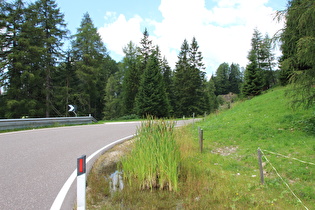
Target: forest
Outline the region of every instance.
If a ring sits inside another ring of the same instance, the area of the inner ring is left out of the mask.
[[[128,42],[123,49],[124,57],[119,63],[112,59],[88,13],[84,14],[76,34],[70,35],[59,7],[54,0],[39,0],[28,5],[22,0],[11,2],[0,0],[0,7],[0,118],[47,117],[75,116],[69,110],[68,104],[76,105],[78,115],[83,116],[90,114],[99,120],[106,119],[123,119],[139,118],[150,115],[160,118],[177,117],[208,114],[217,110],[222,101],[220,96],[231,93],[237,94],[239,98],[251,98],[277,85],[291,85],[293,89],[288,93],[292,98],[293,105],[303,105],[307,107],[314,105],[315,97],[314,89],[315,83],[315,3],[311,0],[290,0],[285,11],[278,11],[277,19],[285,19],[285,26],[274,38],[262,34],[258,29],[254,29],[248,56],[248,65],[244,68],[235,63],[222,63],[211,78],[207,79],[202,53],[195,37],[183,40],[178,56],[175,69],[171,69],[166,58],[150,38],[148,30],[144,29],[143,36],[138,43]],[[275,41],[281,44],[282,57],[276,61],[273,48]],[[64,43],[70,40],[72,45],[65,50]]]

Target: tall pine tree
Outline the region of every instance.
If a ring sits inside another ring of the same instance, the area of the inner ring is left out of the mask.
[[[106,66],[107,62],[111,60],[108,56],[106,47],[104,45],[99,34],[98,35],[97,29],[94,25],[88,13],[85,13],[80,26],[74,36],[74,40],[72,43],[72,47],[75,71],[79,82],[76,88],[76,103],[78,106],[79,113],[86,114],[91,114],[98,119],[102,119],[102,115],[104,107],[103,99],[105,94],[105,90],[106,82],[110,74],[107,69],[103,68]]]
[[[261,74],[258,67],[257,58],[256,52],[252,49],[249,53],[248,57],[249,61],[249,63],[246,67],[244,75],[244,81],[242,89],[242,94],[245,96],[256,96],[260,94],[261,93],[262,85],[262,81]]]
[[[142,76],[138,93],[136,97],[136,105],[137,115],[142,116],[151,115],[159,118],[162,117],[169,117],[169,103],[164,85],[161,69],[161,64],[159,58],[158,48],[151,53],[147,62],[146,68]]]
[[[315,103],[315,63],[314,59],[315,51],[315,5],[313,0],[294,0],[290,1],[285,15],[286,19],[285,27],[281,36],[282,45],[281,72],[282,83],[284,84],[290,81],[293,85],[290,94],[294,106],[302,105],[307,108],[312,107]]]
[[[190,47],[186,39],[184,41],[181,47],[181,50],[178,57],[178,61],[176,64],[176,68],[174,74],[174,78],[176,105],[175,112],[176,116],[190,116],[194,114],[203,114],[208,108],[208,103],[205,85],[205,73],[203,72],[204,66],[202,59],[201,53],[198,49],[199,47],[197,43],[195,38],[193,38],[192,44]]]
[[[136,94],[137,94],[140,81],[140,77],[141,75],[138,71],[137,65],[138,59],[138,54],[136,45],[132,42],[131,41],[122,49],[125,54],[122,65],[124,73],[124,75],[122,87],[123,113],[126,115],[135,114],[135,102]]]
[[[230,90],[229,77],[230,70],[229,68],[229,64],[227,63],[221,63],[216,72],[216,75],[214,79],[216,88],[216,95],[221,95],[228,94]]]
[[[67,34],[66,25],[64,21],[64,16],[61,12],[54,0],[38,0],[33,6],[36,17],[36,24],[38,28],[42,31],[42,36],[40,41],[42,42],[43,52],[41,66],[44,71],[45,79],[45,84],[44,82],[45,90],[45,113],[46,117],[50,116],[51,109],[53,105],[52,101],[53,89],[52,78],[52,74],[56,69],[56,62],[63,56],[61,47],[63,46],[63,41]]]

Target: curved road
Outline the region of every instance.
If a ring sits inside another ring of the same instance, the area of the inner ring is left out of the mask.
[[[93,153],[99,151],[98,155],[101,154],[100,148],[109,149],[104,147],[118,140],[134,135],[138,126],[140,126],[140,122],[129,122],[127,123],[111,123],[91,125],[42,129],[24,131],[5,133],[0,134],[0,209],[31,210],[37,209],[43,210],[51,208],[58,194],[70,176],[76,168],[76,164],[77,158],[84,154],[89,158]],[[65,193],[65,199],[61,200],[61,209],[72,209],[76,199],[76,182],[70,182],[70,190]],[[87,163],[88,170],[91,167],[97,156]],[[185,124],[192,121],[179,121],[179,125]]]

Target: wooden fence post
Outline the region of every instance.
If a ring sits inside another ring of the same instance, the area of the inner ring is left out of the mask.
[[[203,148],[203,131],[199,126],[198,128],[199,134],[199,139],[200,151],[202,154]]]
[[[258,153],[258,161],[259,165],[260,173],[261,184],[264,184],[264,176],[263,172],[262,159],[262,154],[260,149],[259,147],[257,151]]]

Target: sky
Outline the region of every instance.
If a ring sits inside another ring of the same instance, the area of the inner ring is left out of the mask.
[[[208,76],[214,73],[220,64],[224,62],[232,63],[238,63],[242,67],[246,67],[248,62],[247,56],[250,49],[251,40],[254,29],[256,28],[264,34],[268,33],[271,37],[284,26],[280,23],[274,20],[275,11],[285,9],[287,5],[287,0],[113,0],[55,0],[63,14],[71,34],[75,34],[81,22],[84,13],[89,13],[111,57],[117,61],[121,61],[124,55],[122,49],[130,40],[139,45],[140,40],[143,36],[144,29],[147,28],[151,39],[154,45],[159,45],[162,53],[166,58],[173,69],[174,69],[179,51],[185,38],[190,44],[192,39],[195,36],[200,47]],[[276,49],[276,55],[280,55],[280,51]]]

